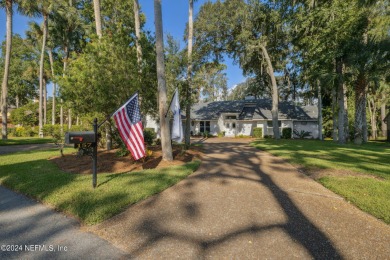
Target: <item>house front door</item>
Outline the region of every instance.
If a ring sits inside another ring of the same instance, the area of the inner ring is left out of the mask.
[[[225,122],[225,136],[230,137],[234,137],[236,134],[236,130],[237,124],[236,120],[230,120]]]

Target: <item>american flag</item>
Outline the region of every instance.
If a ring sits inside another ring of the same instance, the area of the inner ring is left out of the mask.
[[[136,93],[120,108],[113,114],[115,122],[121,137],[123,141],[126,145],[128,149],[131,153],[134,159],[137,160],[145,156],[145,149],[143,133],[143,129],[138,101],[138,94]]]

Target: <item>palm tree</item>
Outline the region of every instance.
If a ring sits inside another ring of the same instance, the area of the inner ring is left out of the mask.
[[[165,116],[167,109],[167,93],[165,77],[164,53],[163,38],[162,14],[161,5],[161,0],[154,0],[155,31],[156,33],[156,51],[157,71],[159,106],[160,125],[161,131],[161,136],[162,154],[163,160],[168,161],[173,161],[172,148],[170,138],[169,120]]]
[[[5,140],[7,139],[7,103],[8,87],[8,83],[9,71],[11,51],[12,41],[12,7],[13,1],[11,0],[0,1],[1,6],[6,8],[6,51],[5,60],[4,73],[2,85],[1,105],[2,117],[2,139]]]
[[[39,136],[43,138],[43,131],[42,133],[43,123],[43,115],[42,111],[43,105],[43,90],[44,78],[43,80],[44,74],[44,58],[46,51],[46,45],[48,30],[48,21],[50,12],[54,9],[54,5],[55,1],[51,0],[43,0],[33,1],[25,0],[20,2],[20,4],[27,14],[34,15],[40,14],[43,18],[43,30],[41,50],[40,64],[39,77]]]
[[[139,8],[139,4],[138,0],[134,0],[133,7],[135,22],[136,43],[137,55],[137,60],[139,72],[140,76],[142,73],[142,50],[139,40],[140,42],[140,27]]]
[[[102,36],[102,27],[101,22],[100,5],[100,0],[93,0],[94,7],[95,21],[96,29],[96,33],[100,39]]]
[[[186,115],[185,136],[185,144],[186,148],[189,148],[190,144],[190,140],[191,116],[190,109],[191,111],[191,87],[192,81],[191,83],[192,69],[192,57],[193,29],[193,0],[189,0],[189,11],[188,32],[188,57],[187,76],[187,80],[186,103]]]

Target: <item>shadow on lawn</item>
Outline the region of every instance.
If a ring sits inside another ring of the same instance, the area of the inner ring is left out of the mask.
[[[306,165],[307,164],[314,166],[310,160],[313,159],[318,160],[314,163],[321,167],[329,168],[329,161],[337,161],[342,168],[349,169],[357,169],[354,171],[375,175],[386,178],[390,178],[390,172],[388,169],[390,166],[389,160],[390,152],[390,147],[382,143],[372,143],[372,142],[362,145],[346,144],[348,145],[341,145],[332,141],[304,140],[256,140],[252,145],[264,150],[269,150],[273,153],[277,153],[278,155],[288,153],[288,157],[291,158],[291,163]]]

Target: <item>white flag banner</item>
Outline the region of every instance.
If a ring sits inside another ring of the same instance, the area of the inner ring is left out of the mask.
[[[176,142],[181,143],[183,139],[183,129],[181,119],[180,106],[178,93],[178,89],[176,89],[174,96],[171,103],[170,110],[172,111],[173,115],[173,123],[172,127],[171,136],[172,140]]]

